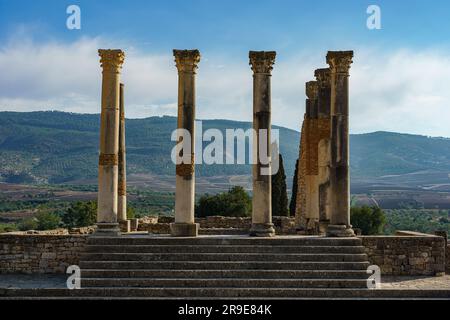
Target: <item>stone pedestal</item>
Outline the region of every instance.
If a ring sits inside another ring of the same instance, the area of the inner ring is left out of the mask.
[[[328,236],[343,237],[355,236],[350,223],[350,189],[349,166],[349,90],[348,82],[349,70],[353,56],[353,51],[336,51],[327,53],[327,62],[330,66],[331,76],[331,161],[330,166],[331,204],[331,219],[327,234]]]
[[[103,236],[116,236],[120,234],[118,222],[118,155],[119,133],[119,101],[120,91],[119,87],[120,79],[120,72],[124,59],[124,53],[120,50],[99,50],[100,60],[103,69],[102,76],[101,120],[100,133],[100,149],[99,162],[98,185],[98,198],[97,229],[94,235]]]
[[[171,235],[179,237],[194,237],[198,235],[198,230],[199,226],[195,223],[194,216],[195,194],[195,165],[194,161],[195,139],[195,77],[200,59],[200,54],[198,50],[174,50],[174,55],[179,78],[178,85],[178,129],[183,129],[189,132],[190,136],[188,140],[182,140],[183,152],[189,151],[191,154],[187,163],[184,161],[176,165],[176,185],[175,208],[175,222],[170,225]],[[181,154],[177,156],[184,158]]]
[[[271,73],[277,52],[272,51],[268,52],[261,51],[261,52],[250,51],[249,55],[250,63],[253,73],[253,127],[254,131],[253,146],[253,155],[255,163],[253,166],[253,191],[252,226],[250,232],[251,236],[266,237],[275,236],[275,230],[272,223],[271,182],[271,160],[264,164],[261,158],[270,159],[271,153],[271,137],[270,133],[271,127]],[[268,153],[262,156],[261,152]]]

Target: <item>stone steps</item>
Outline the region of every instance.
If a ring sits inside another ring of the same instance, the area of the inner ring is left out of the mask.
[[[367,289],[325,288],[239,288],[172,288],[168,287],[164,288],[133,288],[125,287],[117,288],[106,287],[102,288],[88,288],[76,290],[60,289],[0,289],[0,297],[3,299],[65,299],[69,298],[88,299],[112,299],[116,298],[125,299],[212,299],[216,300],[221,298],[244,299],[270,298],[275,299],[285,298],[298,299],[417,299],[450,299],[450,290],[416,290],[412,289],[406,290],[387,289],[371,290]]]
[[[305,254],[312,253],[326,253],[335,254],[339,253],[352,254],[360,254],[365,252],[364,246],[328,246],[324,245],[318,246],[311,246],[279,245],[275,246],[263,245],[221,245],[219,249],[214,245],[198,245],[194,246],[188,245],[86,245],[86,252],[119,253],[205,253],[214,253],[219,251],[222,253],[277,253],[281,252],[286,253],[301,253]]]
[[[150,245],[187,245],[191,246],[210,245],[222,246],[227,245],[252,246],[262,245],[263,246],[351,246],[361,246],[363,242],[359,238],[332,238],[310,237],[285,237],[263,238],[257,238],[234,236],[227,236],[187,238],[179,237],[174,238],[153,236],[154,237],[142,236],[125,236],[123,237],[90,237],[87,243],[89,245]]]
[[[80,264],[81,269],[159,269],[166,268],[170,273],[170,270],[196,269],[200,270],[204,269],[225,270],[241,269],[254,270],[265,270],[269,269],[284,270],[366,270],[369,265],[369,262],[291,262],[279,261],[277,262],[255,261],[170,261],[86,261],[81,261]]]
[[[189,279],[202,278],[217,278],[224,279],[228,278],[261,279],[339,279],[351,277],[351,279],[367,279],[368,276],[366,270],[194,270],[170,270],[170,273],[165,269],[156,269],[152,270],[138,269],[131,270],[113,269],[107,270],[107,275],[112,278],[164,278],[168,279],[175,278],[185,278]],[[97,278],[105,276],[105,269],[82,269],[82,278]]]
[[[200,236],[196,238],[174,238],[163,236],[128,236],[123,237],[91,237],[80,261],[83,294],[95,294],[90,289],[99,289],[98,294],[103,296],[164,297],[225,297],[308,297],[309,293],[304,289],[315,290],[317,296],[328,295],[321,291],[339,289],[351,289],[358,290],[367,288],[367,269],[369,263],[360,239],[354,238],[288,237],[262,238],[252,238],[245,236]]]
[[[333,254],[329,253],[311,254],[287,253],[198,253],[85,253],[80,257],[84,262],[91,261],[137,261],[142,262],[147,261],[151,262],[156,261],[180,262],[184,261],[219,262],[247,262],[245,261],[254,262],[260,261],[269,262],[357,262],[363,262],[368,260],[366,254]]]
[[[194,288],[207,288],[211,287],[226,288],[259,288],[263,287],[270,288],[367,288],[367,279],[246,279],[240,278],[236,279],[232,278],[225,279],[215,278],[196,279],[176,278],[169,279],[147,278],[82,278],[81,283],[81,287],[133,287],[160,288],[164,288],[168,287],[177,288],[183,288],[187,287]]]

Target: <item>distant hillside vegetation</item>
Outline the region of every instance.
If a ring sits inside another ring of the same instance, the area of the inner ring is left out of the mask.
[[[35,182],[54,183],[65,183],[77,180],[95,178],[97,174],[98,151],[99,115],[91,114],[79,114],[49,111],[24,113],[12,112],[0,112],[0,181],[15,183],[31,183]],[[442,138],[430,138],[422,136],[383,132],[351,136],[351,158],[352,176],[358,178],[366,178],[407,173],[431,169],[441,171],[450,171],[450,140]],[[169,157],[174,143],[170,139],[172,131],[176,128],[176,118],[165,116],[142,119],[128,119],[126,124],[128,173],[151,173],[159,175],[174,175],[175,169]],[[280,150],[283,155],[287,177],[292,177],[296,160],[298,155],[299,132],[286,128],[273,126],[280,130]],[[251,174],[251,168],[247,165],[200,165],[196,168],[198,176],[236,175]],[[204,120],[202,129],[216,128],[222,130],[240,128],[245,130],[251,127],[252,123],[224,120]]]

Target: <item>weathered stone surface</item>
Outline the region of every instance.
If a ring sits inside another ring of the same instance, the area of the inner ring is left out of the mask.
[[[272,51],[250,51],[249,56],[250,64],[253,71],[253,127],[255,136],[253,149],[254,147],[258,151],[253,153],[256,157],[253,167],[253,187],[252,210],[252,227],[250,231],[250,235],[255,236],[273,236],[275,233],[272,222],[271,175],[271,162],[266,164],[265,161],[261,161],[260,146],[266,145],[267,158],[271,156],[271,73],[275,62],[276,52]],[[266,134],[261,137],[261,130],[266,130]],[[264,170],[266,174],[261,173]]]
[[[125,56],[123,50],[108,50],[100,49],[99,54],[101,58],[100,62],[103,69],[102,74],[101,122],[100,129],[100,149],[99,162],[98,185],[98,201],[97,224],[98,228],[96,232],[101,234],[118,235],[120,232],[118,225],[118,171],[119,127],[120,115],[119,111],[120,97],[120,72]]]
[[[88,237],[84,235],[26,235],[0,234],[0,273],[64,273],[69,265],[78,265],[80,256],[84,249]]]
[[[371,264],[379,265],[382,275],[391,275],[400,276],[407,275],[411,276],[426,275],[430,276],[441,275],[445,272],[446,265],[445,258],[445,250],[446,252],[445,240],[441,237],[425,235],[419,235],[415,236],[360,236],[367,255]]]
[[[190,237],[193,233],[189,230],[199,229],[194,224],[195,181],[195,158],[194,154],[195,146],[195,77],[197,68],[200,61],[200,52],[197,50],[173,50],[178,74],[178,121],[177,128],[186,131],[190,134],[190,140],[183,139],[180,132],[180,140],[176,143],[181,143],[183,148],[181,153],[186,154],[190,161],[185,162],[182,154],[182,159],[177,159],[176,172],[175,218],[175,221],[171,227],[174,236],[182,236],[183,229],[190,234],[185,234]],[[193,227],[186,227],[186,224],[191,224]]]

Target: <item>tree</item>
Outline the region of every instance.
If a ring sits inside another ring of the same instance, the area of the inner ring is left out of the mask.
[[[297,159],[295,166],[294,176],[293,180],[292,191],[291,200],[289,206],[289,210],[290,216],[295,216],[296,214],[296,206],[298,187],[298,171],[299,159]]]
[[[97,201],[87,201],[89,202],[78,201],[79,202],[72,203],[63,216],[63,221],[65,225],[70,228],[77,227],[83,227],[90,226],[96,223],[97,209]]]
[[[38,222],[36,218],[27,218],[25,219],[24,219],[19,223],[18,228],[21,231],[35,230],[38,229]]]
[[[373,235],[382,234],[384,227],[386,223],[386,217],[384,212],[378,207],[372,207],[365,206],[361,207],[351,207],[351,222],[354,227],[361,229],[362,235]]]
[[[61,223],[61,218],[57,215],[51,212],[47,211],[42,211],[38,213],[36,217],[37,221],[37,229],[40,230],[50,230],[55,229],[59,227]]]
[[[239,186],[235,186],[225,193],[221,193],[216,195],[210,195],[206,194],[201,196],[195,209],[197,217],[204,217],[218,215],[225,216],[242,217],[251,216],[251,199],[245,189]]]
[[[279,166],[278,170],[272,177],[272,216],[289,216],[288,205],[287,189],[286,184],[286,177],[283,164],[283,159],[281,154],[279,154]]]

